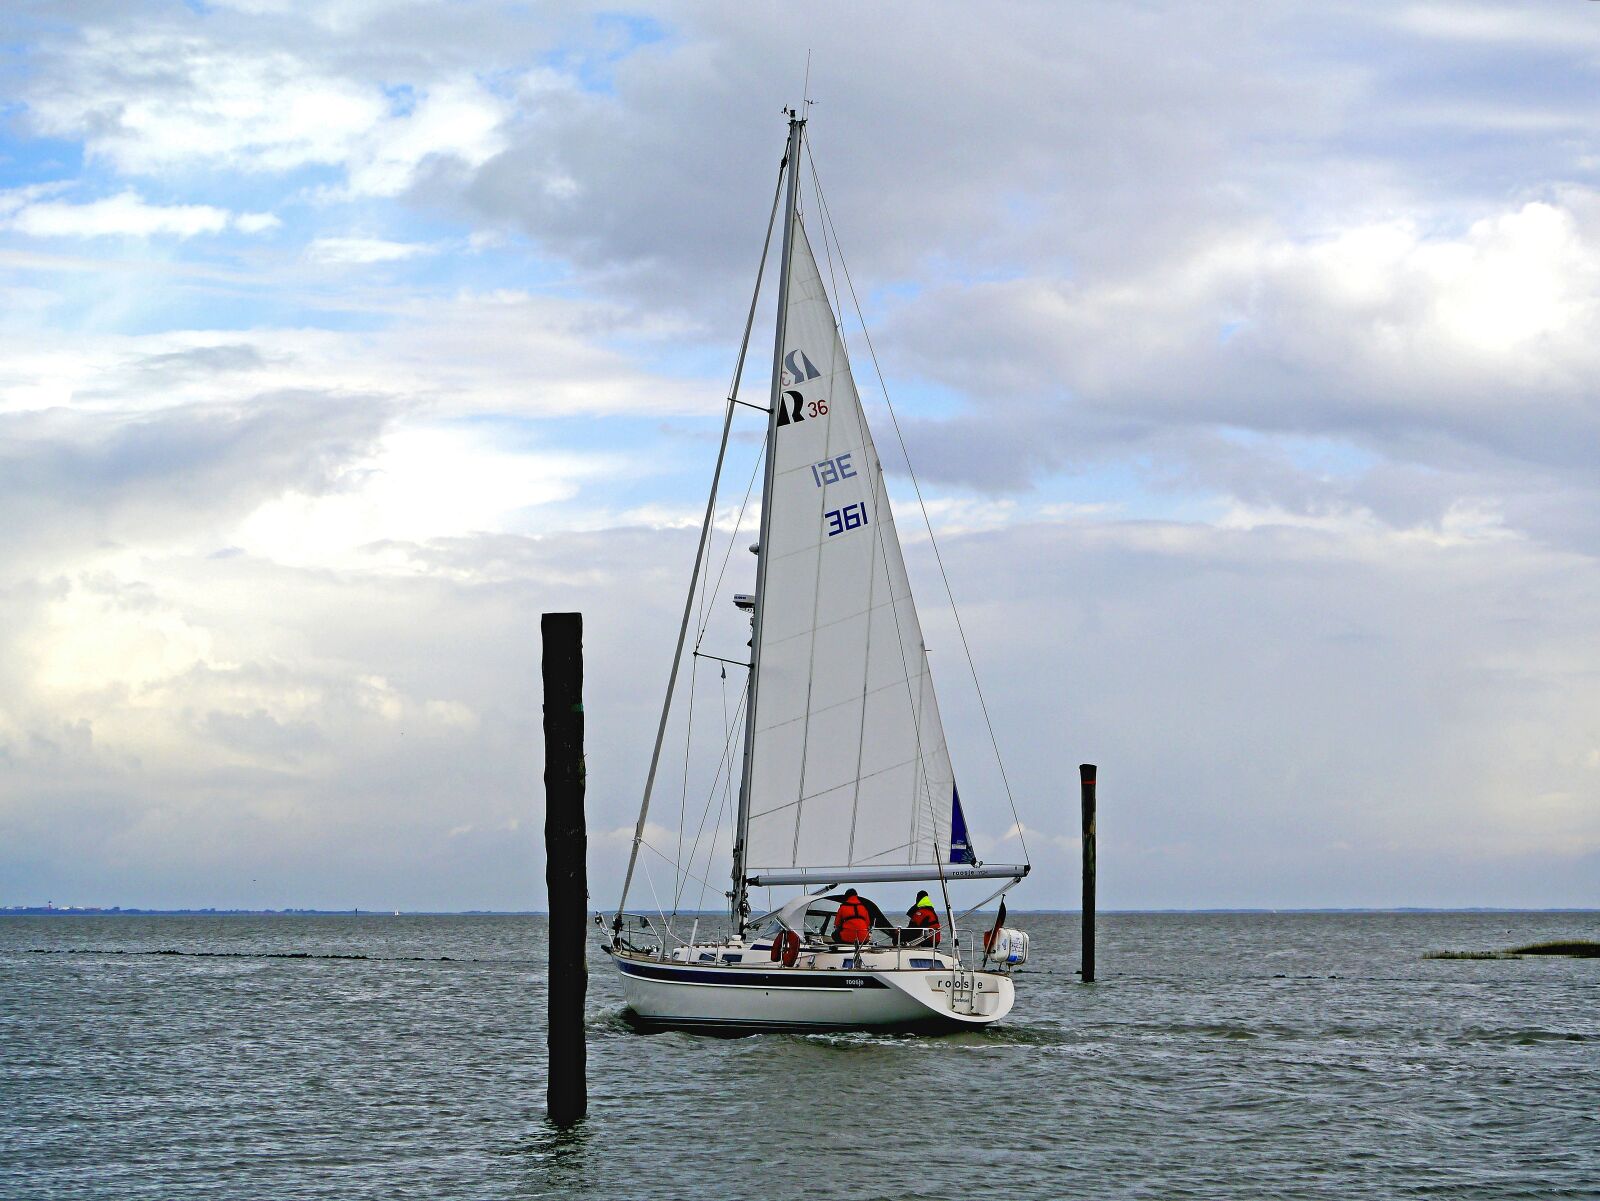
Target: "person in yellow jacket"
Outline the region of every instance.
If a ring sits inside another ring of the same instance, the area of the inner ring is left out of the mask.
[[[926,891],[922,890],[918,894],[916,900],[907,912],[909,924],[914,930],[931,931],[931,935],[924,935],[924,940],[938,946],[941,938],[941,922],[937,910]]]

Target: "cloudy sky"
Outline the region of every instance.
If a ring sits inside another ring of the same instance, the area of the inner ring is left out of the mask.
[[[624,860],[785,128],[809,66],[814,157],[947,565],[1037,871],[1018,904],[1069,906],[1076,896],[1076,763],[1101,764],[1101,901],[1110,906],[1596,905],[1600,895],[1600,5],[1020,3],[986,19],[966,4],[603,6],[367,0],[8,4],[0,44],[0,903],[527,909],[543,905],[538,614],[577,608],[587,621],[591,870],[597,903],[612,899]],[[1010,860],[1017,838],[925,536],[907,548],[979,852]],[[700,813],[711,781],[672,751],[652,836],[672,856],[679,812]],[[725,541],[753,466],[755,423],[740,419],[719,526]],[[719,727],[721,681],[702,668],[695,703]],[[754,560],[739,554],[714,605],[752,584]],[[761,350],[746,385],[765,396]]]

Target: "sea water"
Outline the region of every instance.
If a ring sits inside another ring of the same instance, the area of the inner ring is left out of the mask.
[[[1079,983],[1076,916],[1012,914],[1033,940],[1011,1019],[994,1029],[941,1036],[636,1034],[622,1019],[619,983],[603,954],[592,954],[588,1022],[590,1118],[563,1133],[544,1123],[544,918],[514,916],[0,917],[0,1199],[226,1199],[377,1198],[1151,1198],[1600,1197],[1600,959],[1438,960],[1429,950],[1490,950],[1550,938],[1600,938],[1600,914],[1102,914],[1096,984]]]

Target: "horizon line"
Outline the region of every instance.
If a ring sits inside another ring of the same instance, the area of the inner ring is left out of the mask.
[[[317,908],[305,907],[261,908],[194,906],[162,908],[118,905],[106,906],[59,906],[49,904],[0,906],[0,916],[199,916],[550,916],[547,909],[455,909]],[[1098,914],[1326,914],[1353,913],[1600,913],[1600,906],[1311,906],[1288,906],[1107,907],[1094,910]],[[1043,915],[1082,914],[1082,908],[1007,908],[1013,915]],[[674,916],[725,916],[727,911],[680,909]],[[997,912],[982,906],[978,912]],[[610,910],[592,910],[601,916]]]

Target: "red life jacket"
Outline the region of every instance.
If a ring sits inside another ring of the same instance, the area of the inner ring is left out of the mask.
[[[941,929],[941,922],[937,910],[928,906],[921,906],[913,910],[910,919],[910,926],[914,928],[929,928],[937,931]]]
[[[842,901],[835,919],[835,936],[839,941],[860,944],[870,940],[871,917],[870,910],[858,899]]]

